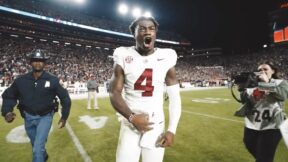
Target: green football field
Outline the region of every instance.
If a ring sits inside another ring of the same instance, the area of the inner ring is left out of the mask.
[[[225,88],[221,89],[214,89],[198,91],[191,91],[181,92],[182,100],[182,114],[173,147],[167,148],[165,153],[164,162],[252,162],[254,161],[250,154],[246,150],[242,141],[243,133],[243,118],[235,117],[233,115],[235,111],[240,105],[232,97],[229,90]],[[55,113],[53,127],[50,133],[47,145],[47,150],[49,154],[49,162],[110,162],[114,162],[119,130],[119,123],[115,114],[115,110],[111,107],[109,98],[101,98],[99,101],[100,110],[86,110],[86,100],[74,100],[72,103],[72,110],[66,128],[58,130],[57,125],[59,115]],[[0,121],[1,126],[0,137],[0,162],[30,162],[32,157],[30,143],[27,143],[27,138],[23,129],[23,120],[16,109],[17,117],[14,122],[9,124],[5,122],[3,118]],[[274,162],[288,162],[288,150],[282,139],[278,147]],[[165,111],[167,114],[167,102],[165,102]]]

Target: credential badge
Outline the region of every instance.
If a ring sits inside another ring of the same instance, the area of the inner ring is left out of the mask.
[[[50,81],[46,81],[45,84],[44,88],[45,87],[46,88],[50,87]]]

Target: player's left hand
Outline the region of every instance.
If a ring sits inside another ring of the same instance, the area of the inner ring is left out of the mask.
[[[163,141],[162,145],[159,146],[163,147],[168,147],[172,146],[174,139],[174,134],[171,132],[167,131],[164,135],[163,137]]]
[[[58,128],[61,128],[65,127],[66,123],[66,120],[62,119],[60,119],[58,123]]]

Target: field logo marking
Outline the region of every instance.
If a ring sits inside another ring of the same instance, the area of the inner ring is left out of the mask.
[[[209,103],[213,104],[217,103],[230,101],[230,99],[220,98],[215,98],[208,97],[204,98],[193,98],[192,100],[193,102],[204,103]]]
[[[104,127],[108,119],[108,117],[104,116],[92,117],[89,115],[83,115],[85,116],[80,116],[79,122],[83,122],[84,123],[91,129],[99,129]]]
[[[25,130],[24,125],[20,125],[20,126],[14,128],[8,133],[6,137],[6,141],[10,143],[29,143],[30,141],[30,140],[27,135]],[[52,126],[49,133],[51,133],[53,129],[53,126]]]

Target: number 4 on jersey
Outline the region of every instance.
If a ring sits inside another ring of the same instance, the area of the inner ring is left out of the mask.
[[[142,96],[146,97],[150,96],[154,96],[153,95],[154,86],[152,86],[152,79],[153,69],[145,69],[144,71],[137,80],[134,85],[134,90],[141,90],[145,92],[142,92]],[[143,83],[146,78],[146,85],[142,85],[142,83]]]

